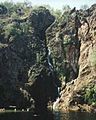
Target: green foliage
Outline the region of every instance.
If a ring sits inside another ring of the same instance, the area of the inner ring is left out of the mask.
[[[2,13],[2,15],[7,13],[7,9],[4,5],[0,5],[0,16]]]
[[[6,2],[0,3],[0,5],[1,5],[5,6],[7,9],[7,15],[11,16],[12,15],[13,17],[14,13],[16,15],[17,8],[18,9],[22,9],[24,11],[24,15],[28,15],[29,14],[31,9],[32,9],[31,3],[27,2],[21,3],[20,2],[15,4],[16,3],[10,2],[4,1]]]
[[[85,94],[84,99],[85,97],[85,102],[87,102],[89,104],[95,104],[96,106],[96,85],[91,85],[91,86],[87,88]]]
[[[89,58],[91,63],[91,66],[96,67],[96,51],[93,51],[93,52],[90,56]]]
[[[24,34],[29,34],[30,25],[25,23],[21,23],[20,26],[21,29]]]
[[[42,6],[40,10],[40,7],[36,6],[32,6],[31,2],[30,2],[26,0],[24,3],[16,3],[16,4],[12,2],[6,2],[8,1],[1,3],[0,4],[6,7],[8,11],[8,13],[7,14],[13,18],[17,17],[16,18],[18,17],[17,12],[16,14],[17,9],[22,9],[24,11],[24,15],[22,16],[26,16],[29,15],[30,11],[31,13],[31,10],[37,13],[38,11],[42,12],[41,11],[43,12],[45,8],[49,10],[51,13],[52,14],[54,15],[57,21],[58,22],[63,21],[65,19],[67,19],[69,11],[70,11],[70,6],[67,5],[63,6],[62,10],[56,9],[56,10],[51,7],[48,5],[43,5],[43,8]],[[64,13],[63,16],[62,18],[62,13]],[[62,19],[63,17],[63,20]]]
[[[19,19],[20,18],[16,12],[13,12],[11,16],[12,19]]]
[[[62,22],[66,21],[67,23],[69,16],[70,10],[71,10],[70,6],[66,5],[64,6],[63,7],[62,13],[63,12],[61,19],[61,23]]]
[[[51,12],[55,17],[58,23],[59,22],[67,21],[67,20],[69,16],[69,11],[71,10],[70,6],[66,5],[64,6],[63,6],[62,10],[58,9],[54,10],[55,9],[50,9]]]
[[[14,4],[11,2],[7,2],[7,1],[3,3],[0,4],[3,5],[7,8],[8,12],[8,14],[11,14],[14,10]]]
[[[18,27],[14,24],[8,24],[5,28],[5,35],[6,37],[11,36],[18,36],[21,32],[19,28],[18,30]]]
[[[8,38],[10,36],[10,37],[12,36],[16,38],[17,37],[18,38],[20,37],[20,38],[26,35],[27,36],[27,35],[30,35],[30,24],[26,24],[26,22],[25,23],[20,23],[20,25],[18,23],[11,23],[4,27],[4,30],[5,30],[5,37]],[[22,36],[22,35],[24,35]],[[21,37],[20,37],[21,36]]]
[[[58,22],[61,20],[62,11],[57,9],[52,11],[53,13],[53,14]]]
[[[63,10],[64,12],[72,10],[71,9],[69,5],[65,5],[64,7],[63,5]]]
[[[71,36],[65,35],[64,38],[63,44],[70,44],[72,41],[70,37]]]

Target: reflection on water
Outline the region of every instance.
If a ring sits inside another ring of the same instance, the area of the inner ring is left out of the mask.
[[[55,113],[55,119],[53,120],[96,120],[96,113],[92,113],[82,112],[72,112],[66,113],[58,112],[60,113]]]
[[[7,112],[5,113],[0,113],[0,120],[54,120],[54,115],[50,112],[42,113],[38,115],[36,114],[31,113],[33,112]]]
[[[68,113],[56,112],[52,113],[52,112],[43,113],[39,115],[34,114],[34,115],[30,112],[15,112],[17,113],[13,112],[8,112],[10,113],[7,112],[5,113],[0,113],[0,120],[96,120],[96,114],[94,113],[89,113],[81,112],[83,113],[77,112],[72,112]]]

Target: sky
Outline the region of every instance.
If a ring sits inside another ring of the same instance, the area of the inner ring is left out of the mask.
[[[32,5],[42,5],[46,4],[51,6],[52,7],[56,9],[62,9],[62,6],[67,5],[69,5],[71,8],[76,7],[78,10],[82,5],[86,5],[85,4],[89,6],[90,8],[91,5],[96,3],[96,0],[0,0],[0,2],[9,1],[18,2],[31,1]]]

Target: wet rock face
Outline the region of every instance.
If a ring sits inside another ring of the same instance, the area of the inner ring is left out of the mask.
[[[29,72],[32,66],[38,63],[39,63],[39,67],[42,61],[43,64],[43,59],[41,62],[41,58],[45,56],[46,52],[45,37],[45,30],[51,25],[54,20],[54,18],[46,8],[40,7],[35,13],[34,10],[24,23],[21,23],[17,21],[9,23],[10,29],[11,27],[11,32],[8,31],[9,33],[7,37],[4,36],[4,40],[5,42],[0,43],[0,81],[1,89],[3,89],[3,92],[1,97],[2,101],[1,103],[0,101],[0,106],[4,105],[5,101],[7,106],[12,104],[18,106],[18,108],[26,108],[30,106],[30,99],[33,97],[35,100],[36,101],[40,90],[40,88],[43,92],[40,93],[39,97],[42,99],[43,97],[46,98],[45,95],[48,96],[46,95],[52,91],[52,90],[48,92],[48,89],[46,93],[45,87],[46,85],[46,89],[50,88],[49,86],[51,83],[49,82],[48,84],[49,79],[47,74],[51,73],[49,72],[47,72],[44,74],[40,72],[38,72],[38,76],[44,76],[44,78],[40,77],[38,77],[37,81],[41,81],[39,82],[34,83],[34,86],[36,86],[36,88],[32,87],[32,89],[30,93],[28,92],[30,88],[26,88],[25,83],[29,83],[29,78],[34,81],[34,78],[31,78],[31,72],[29,75]],[[24,30],[24,29],[21,28],[22,24],[29,24],[31,23],[30,30],[27,34]],[[49,97],[49,95],[47,100],[46,99],[41,100],[43,103],[44,101],[43,100],[47,101],[48,101]],[[50,77],[50,81],[52,82],[53,80],[52,78],[51,80],[52,74]],[[51,86],[54,90],[54,86],[53,84]],[[47,68],[49,66],[46,66],[46,70]],[[7,96],[7,101],[6,98],[6,97],[3,96]],[[13,32],[15,29],[15,33]],[[38,67],[38,69],[42,69],[40,68]],[[26,95],[23,94],[26,93]],[[5,32],[7,31],[6,29]],[[46,56],[45,59],[46,61]],[[43,85],[46,84],[45,86]],[[42,80],[43,78],[43,82]],[[25,93],[24,91],[25,89]],[[36,92],[37,90],[37,94]],[[35,94],[35,98],[34,96]]]

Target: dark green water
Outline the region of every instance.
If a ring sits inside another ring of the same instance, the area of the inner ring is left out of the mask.
[[[4,113],[0,113],[0,120],[96,120],[96,114],[94,113],[87,113],[81,112],[83,113],[78,112],[68,113],[55,112],[54,114],[50,112],[51,113],[41,113],[41,115],[34,115],[30,112],[15,112],[17,113],[13,112],[8,112]]]

